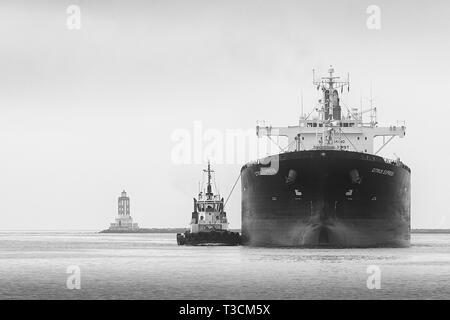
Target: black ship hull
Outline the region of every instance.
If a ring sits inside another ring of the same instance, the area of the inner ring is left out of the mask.
[[[291,246],[368,247],[386,246],[391,247],[405,247],[410,245],[410,169],[403,164],[386,161],[381,157],[357,152],[313,150],[284,153],[270,158],[271,164],[265,165],[258,162],[245,165],[242,169],[242,243],[246,245],[265,246]],[[264,174],[262,170],[271,166],[277,169],[275,174]]]
[[[193,233],[186,231],[185,233],[177,234],[177,245],[208,246],[212,246],[216,245],[225,246],[235,246],[240,244],[240,237],[239,233],[222,230],[216,230],[218,231],[203,232]]]

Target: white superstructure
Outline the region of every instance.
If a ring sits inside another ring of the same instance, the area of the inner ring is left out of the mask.
[[[317,116],[312,118],[311,114],[307,116],[302,115],[297,126],[277,127],[258,125],[256,129],[258,137],[267,136],[284,136],[288,138],[288,147],[285,151],[296,151],[320,149],[329,150],[339,150],[352,151],[371,154],[377,154],[396,136],[403,138],[405,134],[406,126],[399,126],[379,127],[376,120],[376,109],[371,105],[370,109],[365,111],[360,111],[356,108],[348,109],[345,116],[342,113],[338,90],[342,92],[345,87],[349,88],[349,78],[345,81],[339,80],[339,77],[334,76],[334,70],[331,65],[329,69],[329,76],[317,79],[313,76],[313,84],[316,85],[318,90],[322,90],[322,98],[315,109]],[[383,144],[376,150],[374,150],[374,138],[379,136],[383,137]],[[370,111],[370,122],[366,123],[363,122],[363,114]]]

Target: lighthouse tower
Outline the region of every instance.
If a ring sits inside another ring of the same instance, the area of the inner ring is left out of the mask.
[[[118,215],[115,220],[115,223],[111,223],[110,230],[114,230],[123,231],[139,229],[138,224],[133,222],[133,220],[130,214],[130,199],[127,195],[125,191],[122,191],[121,195],[118,199]]]
[[[121,195],[118,199],[118,215],[119,217],[124,216],[130,216],[130,200],[125,191],[122,191]]]

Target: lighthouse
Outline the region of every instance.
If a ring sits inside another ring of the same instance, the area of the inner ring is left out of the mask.
[[[130,216],[130,200],[125,191],[122,191],[121,195],[118,199],[118,215],[119,217],[124,216]]]
[[[124,189],[121,194],[118,198],[118,214],[115,220],[115,223],[111,223],[109,230],[114,231],[120,231],[124,232],[128,231],[133,230],[133,231],[139,229],[138,224],[133,222],[133,220],[130,214],[130,199],[126,193]]]

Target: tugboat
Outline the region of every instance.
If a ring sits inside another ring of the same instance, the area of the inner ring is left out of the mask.
[[[224,199],[218,194],[213,194],[211,181],[212,177],[211,173],[214,172],[211,168],[209,161],[208,166],[206,170],[202,170],[207,174],[207,184],[206,189],[200,191],[197,199],[194,198],[194,208],[190,225],[189,230],[183,233],[177,233],[177,241],[178,245],[240,245],[240,234],[236,232],[232,232],[228,230],[229,225],[224,207]]]

